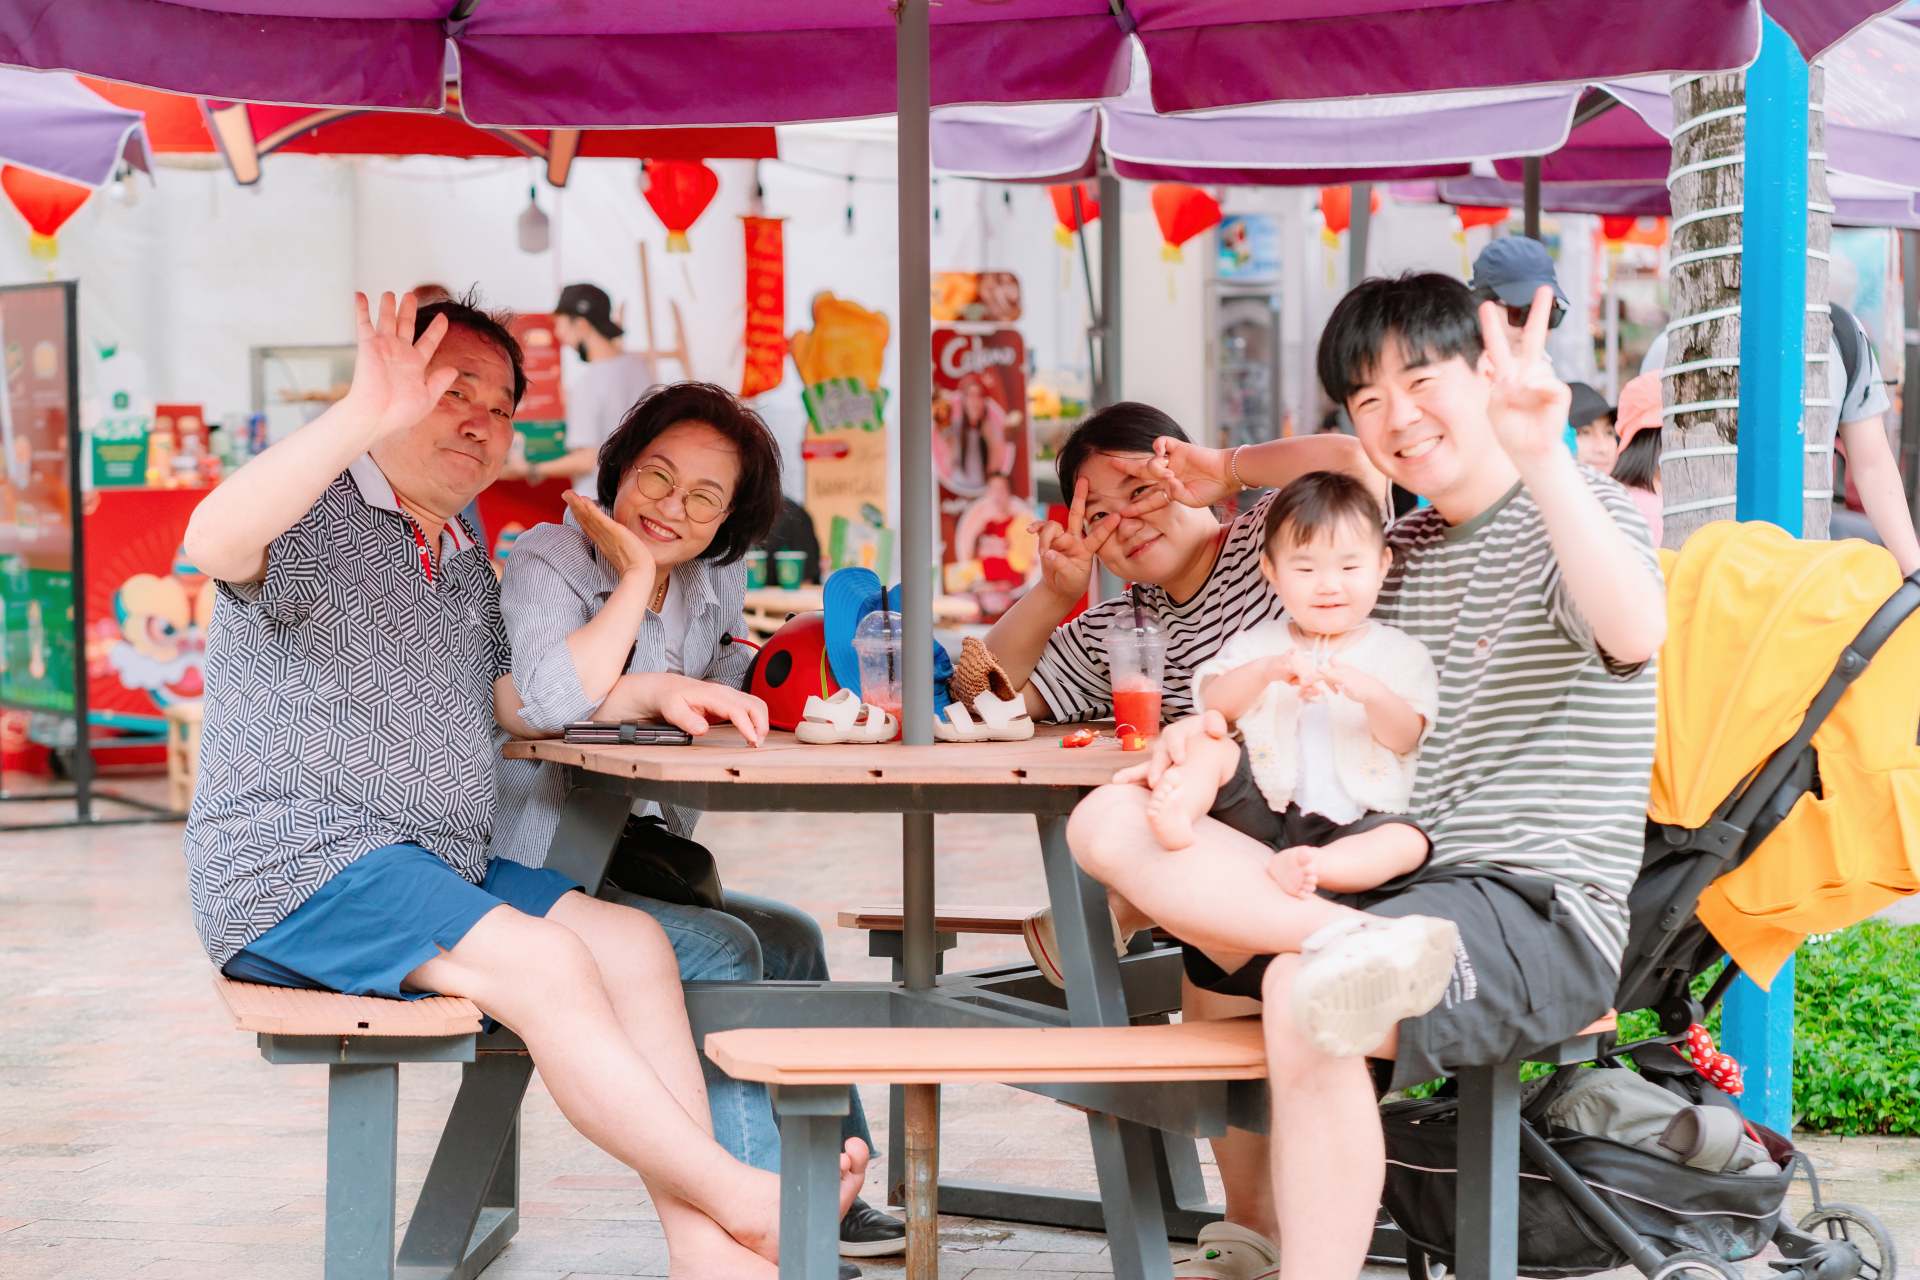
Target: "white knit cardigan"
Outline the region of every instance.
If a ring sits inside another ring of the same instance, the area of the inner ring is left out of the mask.
[[[1328,700],[1335,774],[1354,802],[1369,812],[1402,813],[1408,810],[1420,753],[1419,744],[1407,753],[1396,754],[1374,740],[1363,705],[1323,686],[1321,696]],[[1280,813],[1293,800],[1299,774],[1299,717],[1302,701],[1292,686],[1276,680],[1238,723],[1255,781],[1271,808]],[[1333,654],[1332,659],[1379,678],[1425,719],[1424,741],[1437,717],[1437,671],[1424,645],[1397,628],[1369,620],[1362,635]],[[1297,649],[1285,615],[1230,637],[1218,653],[1193,671],[1195,711],[1206,710],[1203,685],[1212,678],[1250,662]]]

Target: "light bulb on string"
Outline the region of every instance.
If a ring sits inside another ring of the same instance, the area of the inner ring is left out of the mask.
[[[854,196],[855,178],[854,174],[848,174],[846,180],[847,185],[846,190],[845,225],[846,234],[850,236],[854,234],[855,227],[854,220]]]

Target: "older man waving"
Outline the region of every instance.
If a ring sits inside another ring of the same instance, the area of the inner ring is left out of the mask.
[[[778,1180],[736,1161],[714,1143],[671,946],[651,917],[588,897],[558,873],[485,859],[493,817],[493,705],[511,665],[490,561],[456,514],[498,475],[512,435],[511,415],[525,384],[518,345],[497,318],[461,301],[417,306],[387,294],[375,319],[357,295],[358,356],[350,394],[318,419],[256,459],[201,503],[186,534],[187,554],[220,584],[206,671],[208,692],[200,776],[185,841],[196,926],[214,962],[235,979],[402,998],[437,993],[465,996],[521,1035],[562,1111],[586,1136],[644,1176],[660,1215],[677,1275],[772,1277],[777,1250]],[[862,1177],[867,1154],[856,1138],[843,1162],[843,1211]]]

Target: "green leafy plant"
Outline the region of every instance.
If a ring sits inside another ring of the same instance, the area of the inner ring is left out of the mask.
[[[1794,1101],[1801,1127],[1844,1134],[1920,1134],[1920,926],[1895,926],[1876,919],[1845,930],[1807,940],[1796,955]]]

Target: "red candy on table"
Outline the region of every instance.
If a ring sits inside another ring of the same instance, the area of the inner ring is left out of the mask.
[[[1061,747],[1069,749],[1086,747],[1094,742],[1098,736],[1096,731],[1092,729],[1079,729],[1065,736],[1060,743]]]

